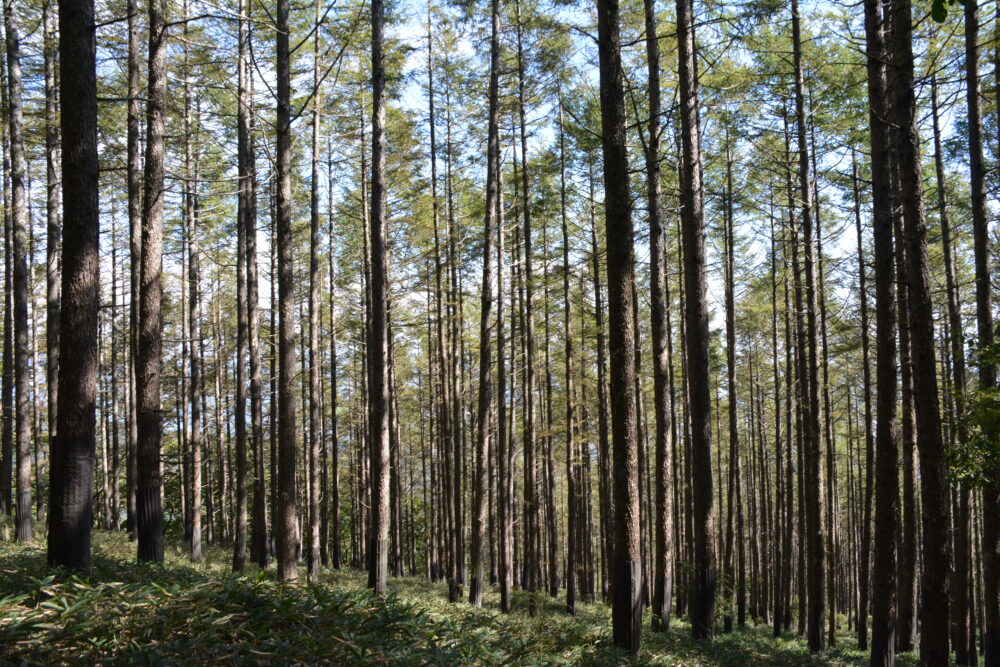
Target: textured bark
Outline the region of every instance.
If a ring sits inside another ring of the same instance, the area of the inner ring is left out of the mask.
[[[63,106],[61,120],[63,143],[62,176],[66,250],[63,254],[62,291],[66,300],[61,315],[60,344],[68,350],[59,367],[58,423],[51,451],[48,547],[48,565],[84,569],[90,566],[90,534],[92,522],[92,483],[96,436],[99,282],[99,237],[96,51],[94,24],[95,14],[93,0],[62,0],[59,4],[60,81]]]
[[[275,545],[279,580],[290,581],[297,578],[297,559],[299,544],[297,525],[296,446],[296,394],[295,390],[296,340],[295,334],[291,172],[291,134],[289,38],[289,0],[277,0],[276,84],[277,88],[276,131],[276,213],[278,344],[277,459],[278,472]]]
[[[367,345],[367,359],[369,371],[369,449],[371,465],[368,587],[380,595],[385,595],[388,557],[390,450],[389,433],[389,404],[386,240],[387,231],[385,181],[385,98],[384,35],[385,9],[383,0],[371,0],[372,29],[371,52],[372,80],[372,157],[370,235],[371,253],[370,279],[372,304]]]
[[[800,191],[802,209],[800,222],[803,235],[805,284],[806,346],[801,352],[806,358],[804,417],[804,502],[806,506],[807,585],[808,595],[807,637],[810,650],[817,651],[823,649],[824,641],[826,536],[822,520],[824,499],[822,495],[820,415],[818,378],[817,289],[814,234],[814,217],[804,103],[802,53],[798,1],[792,0],[792,30],[795,89],[795,113],[797,133]]]
[[[330,448],[332,452],[330,490],[331,494],[330,511],[332,518],[332,529],[330,563],[335,570],[342,566],[340,506],[340,468],[338,402],[338,363],[337,346],[336,267],[334,251],[334,225],[332,149],[328,154],[328,202],[329,284],[330,340],[330,388],[331,438]]]
[[[137,411],[136,490],[136,517],[139,561],[163,562],[163,519],[160,454],[162,435],[161,388],[162,348],[161,276],[162,268],[164,189],[164,120],[167,91],[167,52],[168,30],[166,0],[149,0],[149,46],[146,157],[142,209],[141,261],[136,376]]]
[[[4,0],[4,11],[8,101],[10,161],[10,211],[12,222],[12,275],[14,399],[14,427],[16,474],[16,497],[15,508],[17,541],[30,541],[33,533],[32,500],[30,377],[30,355],[28,321],[28,279],[29,227],[25,192],[26,164],[24,151],[22,91],[18,13],[12,0]]]
[[[648,140],[646,148],[647,194],[650,243],[650,308],[653,355],[655,433],[655,459],[654,562],[652,604],[652,629],[662,631],[669,630],[673,584],[671,556],[673,521],[671,466],[672,433],[670,416],[672,397],[669,391],[669,367],[667,321],[668,300],[666,296],[666,245],[661,199],[660,143],[662,129],[661,114],[659,49],[654,0],[644,0],[646,39],[647,77],[647,93],[649,101]]]
[[[320,453],[322,440],[320,402],[319,316],[320,282],[319,267],[320,263],[319,152],[322,95],[320,91],[320,58],[321,6],[318,0],[315,4],[313,48],[313,106],[311,136],[310,225],[309,260],[309,294],[308,298],[309,338],[308,377],[309,399],[309,453],[308,482],[309,488],[307,569],[309,580],[314,582],[318,579],[321,559],[321,499],[325,494],[320,485]]]
[[[913,386],[913,400],[916,423],[916,442],[920,459],[920,491],[923,510],[921,517],[921,553],[920,600],[921,618],[920,655],[923,664],[946,664],[949,658],[949,627],[950,507],[944,446],[941,431],[935,352],[933,309],[931,302],[923,196],[914,82],[914,59],[912,49],[912,20],[910,0],[895,0],[892,6],[892,32],[889,63],[892,74],[890,100],[890,121],[898,135],[897,147],[901,206],[906,247],[906,284]]]
[[[872,406],[870,355],[867,275],[861,217],[861,206],[856,162],[852,153],[852,185],[854,200],[854,211],[858,250],[859,295],[862,353],[862,362],[864,409],[864,429],[865,451],[863,516],[860,529],[858,579],[859,598],[856,625],[859,650],[868,650],[868,624],[871,592],[872,508],[874,485],[875,451]]]
[[[482,605],[483,581],[483,541],[488,489],[487,464],[490,454],[490,418],[493,402],[492,369],[493,317],[492,313],[496,281],[493,263],[496,217],[499,211],[499,182],[500,160],[499,135],[499,48],[500,14],[499,0],[491,0],[490,73],[488,97],[487,182],[480,317],[479,381],[476,426],[476,450],[473,492],[471,549],[471,572],[469,598],[471,604],[478,607]]]
[[[696,45],[694,31],[694,9],[692,0],[677,0],[680,117],[681,125],[681,220],[684,269],[686,368],[688,385],[691,438],[691,471],[694,547],[693,551],[694,571],[690,613],[693,638],[710,640],[714,635],[716,568],[713,546],[715,539],[711,461],[711,401],[709,379],[709,336],[705,270],[705,229],[703,213],[701,171],[701,141],[697,91]]]
[[[864,0],[867,76],[872,173],[872,221],[874,245],[876,345],[875,515],[872,572],[872,605],[871,665],[875,667],[892,665],[895,661],[895,641],[897,621],[896,596],[896,559],[895,538],[899,517],[898,456],[896,407],[898,388],[897,380],[895,288],[893,277],[893,234],[888,165],[890,160],[884,41],[885,30],[880,3],[876,0]]]
[[[574,411],[573,354],[570,290],[569,286],[571,267],[569,260],[570,245],[567,213],[565,143],[563,128],[562,103],[560,98],[559,105],[559,134],[560,200],[562,237],[564,321],[564,343],[565,371],[564,390],[566,402],[566,423],[565,427],[566,449],[567,507],[566,574],[566,608],[568,613],[575,614],[575,602],[577,590],[579,560],[579,513],[581,502],[579,488],[581,480],[577,480],[576,469],[578,465],[576,446],[574,438],[576,428]],[[553,561],[557,558],[554,553],[549,556]]]
[[[57,434],[60,300],[60,257],[61,227],[59,213],[60,173],[57,165],[59,158],[59,116],[57,110],[56,70],[57,66],[56,19],[54,8],[50,3],[43,7],[45,94],[46,213],[46,374],[48,398],[48,434],[51,442]]]
[[[609,351],[611,366],[611,422],[613,442],[613,492],[615,508],[615,549],[612,564],[612,623],[614,644],[636,655],[640,647],[642,611],[642,565],[640,551],[639,465],[636,416],[634,337],[634,253],[626,142],[624,86],[621,59],[621,44],[618,1],[614,0],[598,0],[598,46],[600,66],[600,92],[607,248],[607,271],[610,324]]]

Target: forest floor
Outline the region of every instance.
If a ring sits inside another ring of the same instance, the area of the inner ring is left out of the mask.
[[[564,614],[562,600],[543,597],[538,618],[526,615],[527,598],[518,592],[512,616],[499,613],[497,591],[488,589],[484,609],[447,603],[446,587],[417,578],[390,579],[390,595],[382,601],[366,593],[363,572],[325,570],[318,585],[280,585],[272,575],[253,569],[239,576],[229,572],[230,550],[208,547],[204,564],[191,565],[180,542],[168,541],[164,566],[137,565],[133,546],[122,533],[95,532],[92,573],[85,577],[47,570],[43,540],[23,545],[0,542],[0,664],[511,664],[850,665],[867,663],[846,633],[835,648],[813,655],[799,637],[773,639],[769,628],[761,625],[721,636],[710,646],[694,645],[685,622],[674,622],[669,633],[653,633],[645,627],[640,658],[630,661],[610,644],[610,613],[604,604],[578,604],[575,618]]]

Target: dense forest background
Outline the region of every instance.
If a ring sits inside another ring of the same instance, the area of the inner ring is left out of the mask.
[[[255,568],[318,585],[334,570],[365,570],[376,600],[415,577],[445,584],[434,595],[532,618],[577,613],[606,628],[603,602],[611,606],[611,644],[633,655],[674,627],[705,643],[751,625],[759,637],[802,636],[813,653],[847,642],[880,666],[914,650],[923,664],[1000,664],[1000,451],[993,288],[1000,133],[1000,4],[864,0],[860,3],[635,1],[267,2],[188,0],[5,0],[0,85],[4,251],[0,532],[24,548],[47,538],[47,564],[114,578],[106,558],[162,563],[179,543],[193,565],[226,556],[234,572]],[[32,560],[15,546],[4,552],[10,646],[39,652],[41,588],[20,596]],[[267,594],[323,607],[281,587]],[[498,656],[454,654],[451,661],[491,661]]]

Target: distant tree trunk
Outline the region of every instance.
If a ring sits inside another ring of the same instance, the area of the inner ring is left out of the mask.
[[[727,496],[727,515],[724,562],[725,584],[724,632],[731,632],[733,627],[733,609],[735,601],[736,571],[734,549],[742,550],[742,535],[737,536],[737,515],[742,513],[741,481],[736,379],[734,279],[732,161],[728,135],[727,135],[725,210],[724,246],[725,250],[724,260],[727,379],[728,426],[729,450]]]
[[[951,228],[947,205],[947,197],[938,110],[937,79],[932,75],[931,84],[932,115],[937,201],[944,257],[952,381],[952,391],[954,398],[954,418],[952,426],[957,443],[964,444],[968,438],[963,420],[965,395],[967,389],[966,376],[965,342],[954,263]],[[970,490],[968,484],[963,481],[957,484],[957,510],[954,522],[955,565],[952,576],[952,614],[957,664],[978,664],[973,599],[970,595],[972,578],[971,557],[971,539]]]
[[[2,453],[0,463],[0,507],[5,515],[13,516],[15,511],[13,475],[14,469],[14,389],[13,348],[14,344],[13,327],[13,275],[12,264],[13,226],[10,213],[10,198],[9,177],[10,167],[7,136],[9,123],[0,123],[0,151],[2,155],[2,174],[4,237],[4,321],[2,387],[0,401],[2,405]],[[6,84],[6,49],[1,49],[0,57],[4,65],[0,80],[0,106],[8,109],[8,88]]]
[[[329,510],[332,515],[332,550],[330,556],[331,565],[335,569],[340,569],[342,565],[340,508],[340,474],[338,416],[338,374],[336,292],[336,266],[334,248],[333,166],[331,149],[329,154],[328,171],[328,235],[329,251],[328,255],[329,267],[330,355],[331,448],[332,452],[330,489],[332,496]]]
[[[681,170],[681,217],[684,269],[686,366],[688,387],[691,436],[691,470],[694,526],[694,567],[690,617],[693,638],[711,639],[714,635],[716,568],[712,546],[714,542],[714,514],[712,506],[711,441],[711,404],[709,382],[709,360],[708,309],[706,301],[705,256],[704,246],[705,230],[703,215],[701,173],[701,144],[697,89],[697,73],[693,1],[677,0],[680,118],[682,143]]]
[[[980,349],[990,349],[994,340],[990,269],[987,193],[985,179],[986,169],[983,157],[980,88],[978,80],[978,23],[977,0],[965,2],[965,56],[969,153],[973,236],[975,261],[977,330]],[[987,482],[983,489],[982,504],[983,524],[982,528],[983,610],[984,622],[983,649],[986,665],[1000,665],[1000,472],[997,461],[992,461],[986,475]],[[989,390],[996,386],[996,365],[988,359],[982,359],[978,369],[980,390]]]
[[[294,286],[291,199],[291,119],[289,41],[289,0],[277,0],[277,46],[276,55],[277,87],[276,146],[277,162],[277,211],[276,223],[278,306],[279,321],[278,328],[278,462],[276,536],[276,546],[279,580],[289,581],[297,578],[297,556],[299,544],[297,528],[296,447],[296,410],[295,379],[296,349],[294,303]]]
[[[856,163],[852,152],[852,183],[854,198],[854,210],[858,249],[859,293],[861,327],[863,390],[864,394],[865,444],[865,470],[863,516],[860,532],[859,565],[858,577],[859,598],[857,622],[858,650],[868,650],[868,623],[871,580],[872,502],[874,487],[874,436],[872,416],[872,404],[869,333],[870,333],[868,304],[867,271],[865,260],[861,218],[861,206]]]
[[[309,581],[315,582],[319,575],[321,552],[320,511],[321,495],[326,495],[320,487],[320,450],[322,441],[320,402],[319,318],[320,278],[319,273],[320,235],[319,186],[320,172],[319,168],[320,114],[321,104],[320,81],[321,4],[317,0],[315,7],[313,46],[313,100],[311,152],[309,272],[309,291],[308,302],[309,324],[309,375],[308,379],[309,395],[309,466],[308,470],[309,502],[308,520],[309,532],[307,563]]]
[[[920,640],[921,661],[925,664],[946,664],[949,658],[949,628],[950,508],[944,445],[942,438],[938,397],[933,316],[930,291],[919,144],[914,83],[911,4],[909,0],[895,0],[892,6],[891,67],[890,121],[899,137],[897,142],[900,194],[906,243],[908,325],[910,333],[914,405],[920,466],[921,501],[925,510],[921,515],[922,566],[920,584],[921,631]]]
[[[28,278],[29,226],[25,198],[26,165],[24,151],[22,89],[20,58],[20,38],[18,32],[18,13],[14,6],[14,0],[4,0],[5,40],[6,44],[9,135],[11,165],[10,174],[10,208],[12,223],[13,304],[14,358],[14,403],[16,470],[16,540],[31,541],[33,531],[32,500],[30,377],[30,352],[28,322]]]
[[[90,566],[90,535],[92,520],[92,483],[96,436],[96,397],[98,341],[99,276],[99,236],[96,55],[94,21],[95,15],[93,0],[62,0],[59,4],[61,65],[60,82],[63,100],[73,100],[62,109],[61,122],[63,141],[62,183],[65,194],[63,216],[66,223],[66,250],[63,254],[62,292],[66,298],[61,320],[60,344],[68,349],[59,368],[59,397],[57,435],[51,449],[48,549],[47,564],[85,570]]]
[[[566,423],[565,428],[566,448],[567,502],[566,578],[566,607],[568,613],[575,614],[575,609],[580,551],[578,545],[580,529],[579,523],[581,503],[580,482],[576,474],[579,463],[574,437],[576,428],[574,409],[575,392],[573,381],[573,355],[570,290],[569,286],[571,267],[569,260],[570,246],[567,213],[567,200],[565,142],[563,127],[563,108],[561,97],[559,103],[559,135],[560,201],[562,238],[564,321],[564,343],[565,371],[564,390],[566,402]],[[555,553],[549,556],[555,561]]]
[[[492,312],[496,280],[493,267],[495,217],[498,211],[500,158],[499,137],[499,43],[500,17],[499,0],[491,0],[490,72],[488,96],[487,182],[480,319],[479,381],[477,412],[477,448],[475,462],[471,547],[471,573],[469,599],[472,606],[482,606],[483,580],[483,537],[486,514],[486,498],[488,489],[487,464],[490,454],[490,416],[493,402],[492,367],[493,317]]]
[[[196,129],[191,117],[191,98],[190,83],[191,73],[189,51],[189,12],[187,0],[183,4],[185,22],[183,31],[184,43],[183,70],[184,110],[183,124],[184,132],[184,212],[187,222],[188,260],[188,321],[190,377],[188,381],[190,429],[189,436],[191,459],[191,505],[189,509],[191,515],[190,556],[192,562],[199,563],[202,559],[202,471],[203,465],[202,380],[200,270],[200,253],[198,237],[198,217],[197,188],[198,170],[196,165],[198,158],[194,153],[198,150],[194,145]]]
[[[46,300],[47,306],[46,329],[46,381],[48,393],[48,431],[50,442],[57,436],[60,296],[60,253],[61,229],[58,209],[59,205],[60,174],[57,166],[59,144],[56,79],[57,57],[56,30],[56,17],[51,4],[46,4],[43,9],[45,88],[45,117],[46,189],[46,275],[47,279]]]
[[[893,237],[889,174],[885,167],[890,161],[889,127],[887,121],[887,89],[885,58],[885,31],[881,5],[877,0],[864,0],[866,51],[872,165],[883,165],[872,170],[872,220],[874,244],[876,340],[875,514],[872,571],[872,616],[871,667],[894,665],[895,659],[895,642],[897,618],[896,601],[896,562],[895,540],[899,509],[897,423],[896,414],[897,386],[895,287],[893,279]]]
[[[137,473],[136,496],[138,555],[140,561],[163,562],[163,519],[160,462],[162,431],[161,390],[162,348],[161,276],[162,270],[164,187],[164,119],[167,96],[167,74],[166,70],[168,29],[166,0],[149,0],[149,53],[146,158],[142,212],[141,266],[136,378],[137,408]]]
[[[636,655],[640,647],[642,607],[642,565],[640,553],[639,492],[639,469],[636,415],[634,340],[634,254],[626,143],[624,86],[621,59],[619,7],[613,0],[598,0],[598,43],[600,66],[600,94],[604,164],[608,284],[610,309],[611,409],[614,448],[615,550],[612,568],[612,623],[614,644]]]
[[[648,141],[646,148],[647,193],[650,242],[650,272],[651,326],[653,353],[655,436],[655,512],[654,563],[651,625],[654,630],[665,631],[669,628],[673,585],[671,556],[673,513],[670,476],[672,467],[670,414],[672,397],[669,391],[669,367],[667,321],[668,301],[666,297],[666,245],[661,206],[660,136],[662,132],[659,53],[654,0],[644,0],[646,39],[647,77],[647,93],[649,100]],[[564,255],[564,259],[568,273],[568,258]]]
[[[388,332],[386,309],[387,301],[386,237],[387,232],[385,182],[385,78],[383,46],[384,16],[384,0],[371,0],[372,30],[371,53],[372,79],[372,162],[370,236],[371,248],[371,314],[367,345],[367,358],[369,370],[369,442],[371,466],[371,520],[369,542],[368,586],[379,595],[385,595],[388,557],[390,449],[389,434]]]
[[[126,473],[126,525],[131,539],[136,537],[136,506],[138,421],[137,371],[138,359],[139,313],[142,255],[142,164],[140,152],[140,86],[139,23],[137,0],[128,0],[128,60],[127,157],[127,179],[130,255],[129,382],[129,410]]]
[[[802,53],[798,1],[792,0],[793,55],[795,74],[795,112],[797,131],[800,187],[802,202],[801,226],[803,233],[806,304],[806,348],[800,352],[806,356],[806,382],[804,458],[805,503],[806,507],[808,616],[807,620],[809,649],[813,651],[821,650],[824,644],[825,586],[825,532],[822,520],[823,504],[820,444],[821,440],[818,378],[817,329],[817,284],[815,264],[815,244],[813,238],[813,208],[804,104]]]

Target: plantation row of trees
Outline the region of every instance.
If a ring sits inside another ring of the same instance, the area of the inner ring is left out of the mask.
[[[501,610],[512,613],[518,587],[532,616],[542,595],[611,603],[614,644],[638,653],[646,608],[655,631],[684,615],[699,640],[754,622],[806,636],[813,651],[835,643],[845,624],[878,666],[918,647],[923,664],[1000,664],[1000,458],[991,272],[996,259],[991,219],[1000,155],[1000,6],[867,0],[860,4],[629,2],[360,3],[138,0],[4,0],[2,103],[4,270],[0,510],[14,518],[14,539],[26,541],[47,524],[49,565],[88,569],[92,527],[129,531],[141,561],[163,562],[165,535],[178,535],[199,563],[205,543],[231,546],[233,570],[276,565],[279,579],[317,581],[323,568],[367,568],[369,588],[385,594],[388,576],[447,580],[450,601],[481,605],[488,586],[499,588]]]

